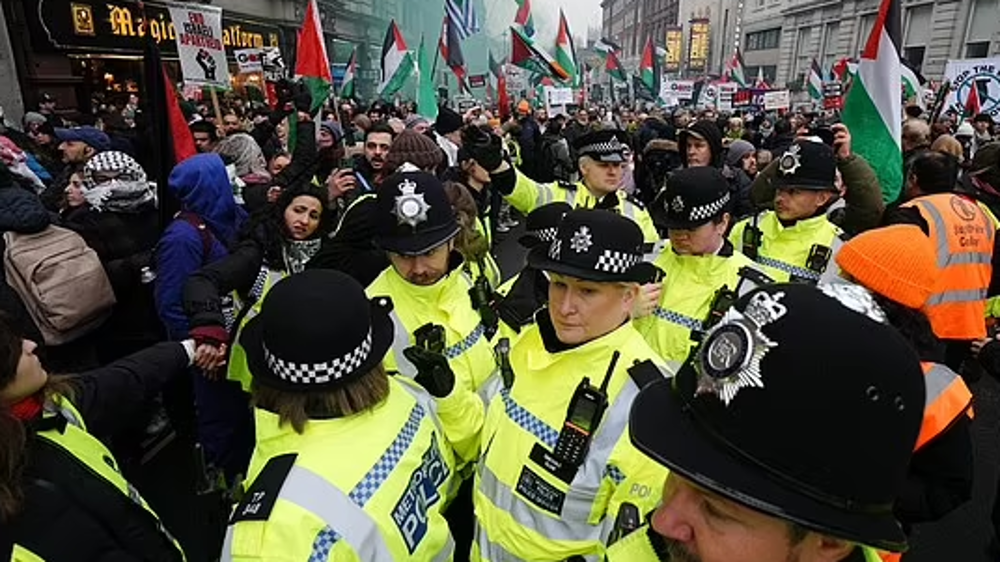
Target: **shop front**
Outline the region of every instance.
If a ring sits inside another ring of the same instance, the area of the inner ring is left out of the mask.
[[[4,3],[8,12],[8,25],[22,81],[23,96],[29,107],[34,107],[40,93],[45,92],[55,96],[61,107],[90,111],[97,102],[124,104],[131,93],[142,95],[142,55],[148,41],[154,42],[158,47],[171,75],[179,78],[174,28],[167,7],[158,2],[144,2],[144,10],[135,2],[127,0],[108,0],[100,2],[60,0],[18,0]],[[257,75],[240,75],[237,70],[235,49],[278,47],[287,59],[294,44],[294,32],[287,27],[224,10],[223,15],[223,39],[230,63],[233,86],[237,91],[260,85]]]

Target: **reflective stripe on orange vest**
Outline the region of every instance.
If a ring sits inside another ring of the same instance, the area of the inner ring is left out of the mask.
[[[938,194],[918,198],[906,204],[917,209],[928,224],[929,236],[935,244],[939,274],[934,292],[923,307],[936,336],[945,339],[969,340],[985,338],[986,334],[985,320],[986,298],[992,272],[991,264],[994,244],[994,225],[992,219],[973,201],[955,194]]]
[[[916,451],[945,431],[961,416],[969,410],[971,405],[972,395],[962,378],[948,367],[939,364],[923,362],[922,366],[925,377],[926,394],[924,416],[920,431],[914,450]]]

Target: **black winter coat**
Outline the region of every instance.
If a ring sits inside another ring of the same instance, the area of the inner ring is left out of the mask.
[[[35,436],[33,431],[45,422],[28,423],[27,464],[22,481],[25,498],[22,512],[9,523],[0,524],[0,559],[4,559],[11,540],[35,553],[48,562],[79,561],[121,562],[142,560],[171,562],[182,560],[182,554],[157,530],[154,518],[106,482],[94,476],[90,469]],[[81,374],[72,381],[76,391],[72,401],[83,418],[90,434],[107,443],[111,437],[128,429],[137,420],[153,398],[170,379],[185,373],[189,362],[188,355],[179,343],[161,343],[108,366]]]

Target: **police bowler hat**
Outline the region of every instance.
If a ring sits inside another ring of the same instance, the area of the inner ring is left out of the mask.
[[[674,379],[658,381],[644,388],[633,402],[629,432],[636,447],[684,478],[740,504],[827,535],[890,551],[905,550],[907,540],[892,510],[906,478],[910,459],[922,423],[925,395],[922,367],[910,345],[888,324],[869,293],[857,285],[844,284],[815,287],[801,284],[774,284],[747,294],[709,331]]]

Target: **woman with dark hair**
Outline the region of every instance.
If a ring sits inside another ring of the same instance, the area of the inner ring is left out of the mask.
[[[916,351],[922,362],[927,392],[924,416],[904,490],[896,502],[895,512],[908,534],[914,524],[937,521],[970,499],[973,480],[972,444],[970,435],[971,393],[960,376],[941,363],[944,358],[944,347],[934,334],[927,318],[920,310],[935,288],[937,266],[933,244],[916,226],[896,225],[865,232],[846,242],[836,257],[843,276],[871,291],[884,317]],[[842,291],[851,285],[834,284],[819,286],[825,292]]]
[[[212,372],[228,362],[227,378],[240,382],[245,391],[249,391],[250,377],[243,348],[238,345],[238,337],[244,325],[258,313],[264,297],[273,285],[283,278],[303,271],[307,263],[318,251],[333,227],[331,212],[327,210],[325,189],[309,184],[301,184],[282,191],[275,205],[264,208],[250,220],[240,243],[227,257],[211,264],[191,275],[184,288],[184,308],[189,318],[189,332],[207,356],[198,366]],[[234,314],[226,315],[223,299],[232,293]]]
[[[179,545],[165,531],[157,515],[121,474],[120,466],[103,443],[132,425],[168,380],[183,373],[195,355],[194,342],[161,343],[101,368],[70,377],[52,377],[43,369],[36,354],[37,344],[20,336],[0,318],[0,536],[6,545],[14,544],[13,560],[44,560],[51,562],[86,560],[133,560],[182,561],[185,557]]]

